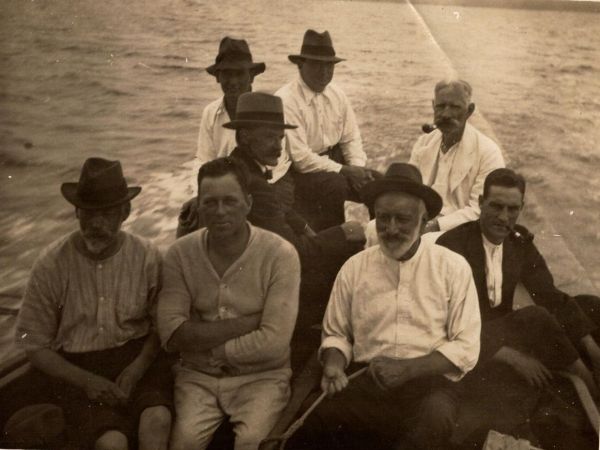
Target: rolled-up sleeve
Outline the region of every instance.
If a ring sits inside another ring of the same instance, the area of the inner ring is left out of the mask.
[[[300,281],[300,263],[298,255],[292,245],[287,242],[277,248],[277,253],[266,270],[270,270],[271,274],[259,329],[225,342],[225,357],[230,365],[237,367],[263,363],[272,359],[275,366],[288,358],[291,338],[294,330],[298,309]]]
[[[346,359],[346,366],[352,361],[353,337],[351,317],[352,294],[353,292],[353,262],[351,259],[342,267],[336,278],[326,310],[323,321],[322,342],[319,351],[319,360],[323,351],[328,348],[335,348],[342,352]]]
[[[191,301],[191,296],[186,286],[181,257],[174,246],[168,251],[164,261],[162,275],[162,288],[159,294],[158,300],[157,317],[158,331],[163,347],[166,347],[174,332],[185,322],[190,319]]]
[[[480,348],[481,321],[477,293],[469,264],[460,256],[456,261],[448,275],[447,283],[449,287],[450,297],[448,309],[447,332],[447,340],[435,349],[447,358],[460,370],[460,374],[446,374],[446,378],[456,381],[460,379],[477,364]]]

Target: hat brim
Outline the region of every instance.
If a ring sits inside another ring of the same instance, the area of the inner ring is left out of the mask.
[[[224,128],[233,129],[237,129],[245,127],[256,127],[263,126],[280,128],[287,129],[296,129],[298,126],[289,124],[284,123],[260,120],[246,120],[233,120],[229,122],[222,125]]]
[[[345,59],[334,56],[313,55],[311,54],[302,54],[300,55],[288,55],[288,59],[293,63],[297,65],[298,64],[308,59],[313,60],[325,62],[332,62],[336,64],[340,62],[345,61]]]
[[[76,182],[68,182],[61,185],[61,193],[67,201],[78,208],[91,210],[96,209],[101,209],[119,205],[127,202],[133,199],[141,192],[142,188],[138,186],[127,187],[127,196],[111,202],[94,202],[86,201],[80,198],[77,193],[78,183]]]
[[[254,63],[241,61],[237,62],[226,61],[222,61],[222,62],[214,64],[205,68],[206,71],[211,75],[216,77],[219,70],[228,69],[248,69],[252,72],[254,76],[258,75],[262,73],[267,69],[265,63]]]
[[[361,198],[366,205],[371,208],[374,204],[376,199],[381,195],[388,192],[403,192],[418,197],[424,201],[428,214],[429,219],[436,217],[441,211],[443,202],[442,199],[436,191],[425,185],[410,181],[382,177],[366,184],[360,192]]]

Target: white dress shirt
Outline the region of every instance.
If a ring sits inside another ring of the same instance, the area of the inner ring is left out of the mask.
[[[284,86],[275,93],[283,99],[286,122],[297,125],[298,129],[288,130],[286,134],[287,140],[286,147],[295,169],[302,173],[322,171],[337,172],[341,170],[342,165],[329,159],[327,155],[319,155],[335,145],[340,143],[346,163],[352,165],[365,166],[367,158],[363,150],[361,136],[351,104],[342,90],[333,83],[328,84],[321,94],[312,91],[299,76],[296,80]]]
[[[485,269],[486,277],[486,283],[489,300],[492,308],[499,306],[502,300],[502,285],[503,279],[502,270],[503,248],[503,244],[497,245],[490,242],[482,233],[482,238],[485,255],[486,265]]]
[[[377,356],[404,359],[419,357],[438,351],[454,364],[462,373],[446,374],[448,378],[456,381],[475,366],[479,355],[481,325],[477,294],[470,267],[463,257],[429,240],[421,240],[420,246],[413,257],[401,263],[384,255],[379,246],[371,247],[351,257],[342,267],[336,279],[323,321],[323,338],[320,351],[332,347],[339,349],[345,356],[348,363],[352,360],[367,363]]]

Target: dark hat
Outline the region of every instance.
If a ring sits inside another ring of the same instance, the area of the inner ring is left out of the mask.
[[[128,187],[122,171],[121,163],[118,161],[111,161],[101,158],[89,158],[84,162],[78,183],[71,182],[63,183],[61,187],[61,191],[65,199],[80,209],[100,209],[119,205],[131,200],[140,193],[142,187]]]
[[[214,64],[205,69],[210,75],[217,76],[217,71],[224,69],[249,69],[255,75],[265,72],[266,66],[264,63],[254,63],[252,57],[248,44],[245,40],[233,39],[229,37],[224,37],[221,41],[219,47],[219,51]]]
[[[368,183],[361,189],[361,197],[367,206],[372,207],[376,199],[382,194],[388,192],[404,192],[418,197],[424,201],[428,214],[429,218],[433,218],[437,216],[441,210],[442,206],[442,199],[436,191],[429,187],[423,184],[421,174],[417,167],[411,164],[405,163],[392,163],[389,167],[384,176]]]
[[[229,129],[236,129],[245,127],[260,126],[270,126],[291,129],[297,128],[297,126],[285,123],[284,117],[283,104],[280,97],[265,93],[257,92],[248,92],[239,96],[237,102],[235,119],[227,123],[222,126]]]
[[[319,61],[332,62],[337,63],[345,60],[336,56],[335,57],[335,52],[329,32],[325,30],[323,33],[319,33],[311,29],[310,29],[305,32],[300,54],[298,55],[289,55],[288,58],[292,63],[297,64],[306,59],[310,59]]]

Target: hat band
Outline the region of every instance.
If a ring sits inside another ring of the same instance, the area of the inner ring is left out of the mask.
[[[239,52],[228,52],[226,53],[222,53],[218,55],[215,61],[216,65],[222,62],[252,62],[252,57],[250,54]]]
[[[301,50],[301,55],[307,54],[320,56],[333,57],[335,56],[335,52],[333,48],[329,46],[307,45],[302,45]]]
[[[117,186],[108,186],[104,187],[92,186],[87,186],[79,184],[77,193],[79,198],[84,201],[94,204],[104,204],[118,201],[126,197],[128,193],[126,183],[122,183]]]
[[[277,112],[255,111],[238,111],[236,114],[235,121],[248,120],[256,121],[273,122],[284,124],[284,117],[283,113]]]

